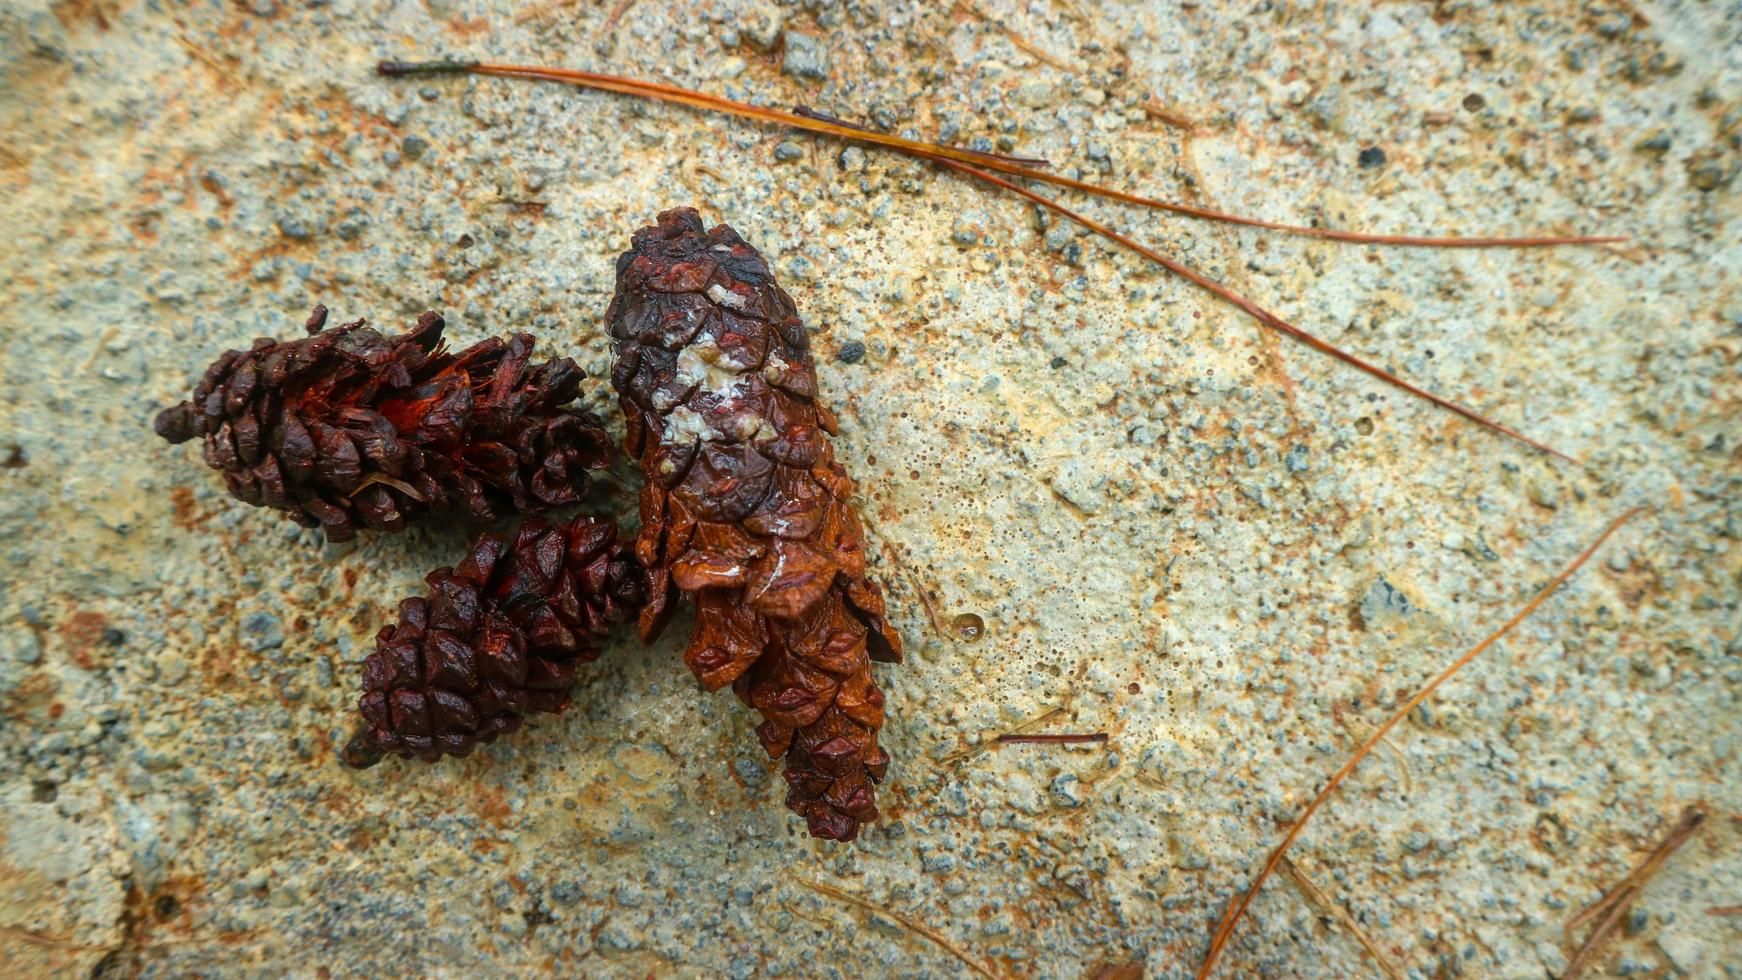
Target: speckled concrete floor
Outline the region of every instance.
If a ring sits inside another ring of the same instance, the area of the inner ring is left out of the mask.
[[[13,0],[0,8],[0,467],[0,718],[0,955],[8,975],[449,975],[946,976],[968,966],[895,916],[920,920],[997,973],[1071,978],[1131,962],[1162,978],[1193,970],[1215,919],[1323,779],[1400,699],[1512,611],[1625,506],[1653,506],[1529,623],[1402,726],[1304,834],[1294,860],[1401,968],[1419,976],[1556,976],[1568,963],[1561,927],[1629,868],[1691,803],[1713,817],[1652,883],[1601,961],[1613,973],[1742,974],[1742,917],[1707,914],[1742,901],[1738,603],[1742,595],[1742,317],[1737,240],[1742,15],[1732,3],[1105,3],[1070,0],[949,4],[412,0],[354,3]],[[333,546],[228,499],[194,452],[152,439],[147,422],[220,349],[293,332],[313,302],[395,326],[429,306],[447,312],[457,341],[528,328],[602,377],[611,262],[634,228],[679,202],[731,223],[772,258],[811,324],[910,661],[881,673],[891,696],[889,819],[852,847],[804,839],[737,703],[698,695],[677,657],[682,629],[651,650],[622,641],[585,676],[574,709],[459,763],[349,771],[335,763],[369,637],[424,572],[462,553],[461,526]],[[1435,252],[1306,241],[1070,199],[1337,342],[1582,458],[1567,465],[1511,443],[1263,331],[1224,304],[1027,207],[897,158],[573,89],[488,79],[378,80],[376,58],[443,54],[602,68],[782,105],[800,102],[926,137],[1044,156],[1093,180],[1268,218],[1391,231],[1625,231],[1634,242],[1598,250]],[[1224,975],[1353,976],[1376,970],[1349,932],[1280,876],[1260,895],[1224,961]],[[1107,730],[1100,747],[988,746],[994,735],[1057,710],[1042,730]],[[803,887],[821,881],[892,912],[887,917]],[[967,612],[986,620],[977,643],[949,635]]]

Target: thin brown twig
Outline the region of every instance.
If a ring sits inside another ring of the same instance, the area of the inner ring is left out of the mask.
[[[1183,131],[1189,135],[1195,135],[1199,127],[1193,120],[1160,102],[1156,97],[1152,96],[1139,105],[1145,114],[1160,121],[1169,126]]]
[[[17,926],[0,924],[0,936],[6,936],[43,947],[68,952],[114,951],[118,947],[110,943],[83,944],[57,938]],[[126,945],[134,949],[151,949],[176,946],[227,945],[257,937],[262,930],[256,927],[240,934],[214,937],[190,936],[140,941],[136,939],[127,941]]]
[[[999,735],[994,741],[1001,744],[1073,744],[1104,743],[1109,740],[1109,734],[1105,731],[1092,733],[1021,734],[1009,733]]]
[[[941,638],[947,635],[947,629],[927,589],[917,576],[898,556],[892,555],[892,559],[907,580],[909,586],[919,598],[928,615],[928,619],[936,634]]]
[[[826,931],[831,932],[837,927],[837,923],[826,918],[805,912],[792,903],[782,902],[781,907],[788,912],[813,924]]]
[[[803,878],[796,878],[797,883],[821,894],[889,918],[929,940],[950,953],[973,971],[992,980],[1002,980],[1004,976],[938,931],[910,916],[878,905],[862,897],[825,883]]]
[[[0,924],[0,934],[26,943],[67,952],[85,952],[108,947],[94,945],[86,945],[60,939],[18,926]]]
[[[1413,795],[1413,779],[1406,755],[1394,742],[1387,740],[1382,743],[1395,755],[1403,778],[1403,792],[1407,795]],[[1343,714],[1344,702],[1333,702],[1331,710],[1333,717],[1353,739],[1359,740],[1360,732],[1356,722],[1352,721]]]
[[[1281,866],[1312,903],[1329,915],[1354,937],[1375,961],[1380,971],[1390,980],[1402,980],[1404,974],[1385,954],[1381,948],[1363,931],[1350,913],[1328,895],[1293,861],[1285,857]]]
[[[1711,916],[1729,916],[1742,915],[1742,904],[1736,905],[1711,907],[1706,910],[1707,914]]]
[[[1589,546],[1568,564],[1507,621],[1443,670],[1393,714],[1366,739],[1306,807],[1271,854],[1250,886],[1232,902],[1217,926],[1197,975],[1200,980],[1209,976],[1240,919],[1264,883],[1284,859],[1288,849],[1300,835],[1311,818],[1355,769],[1402,720],[1466,665],[1512,631],[1564,585],[1621,526],[1643,511],[1644,507],[1634,507],[1612,520]]]
[[[388,62],[378,64],[379,73],[392,76],[454,72],[469,72],[504,77],[554,81],[732,114],[745,118],[892,147],[951,168],[1027,198],[1134,251],[1248,313],[1265,326],[1357,368],[1385,382],[1483,426],[1574,463],[1578,460],[1448,399],[1430,393],[1365,360],[1319,339],[1234,291],[1108,227],[1035,192],[992,174],[989,170],[1085,189],[1117,200],[1145,201],[1133,196],[950,147],[928,144],[792,113],[755,106],[670,85],[575,70],[465,62]],[[1393,236],[1356,236],[1356,240],[1446,246],[1586,244],[1615,239],[1406,239]],[[1206,212],[1199,215],[1308,234],[1315,230],[1273,225]],[[1192,214],[1202,210],[1150,201],[1151,205]]]
[[[188,51],[191,56],[229,81],[235,81],[235,74],[229,69],[216,60],[210,53],[178,31],[174,36],[175,40]]]
[[[1597,922],[1572,958],[1561,980],[1575,980],[1595,959],[1602,947],[1642,892],[1645,886],[1672,854],[1696,834],[1707,818],[1706,814],[1696,807],[1687,807],[1679,820],[1647,857],[1619,882],[1613,886],[1595,903],[1570,921],[1564,930],[1567,937],[1586,923],[1596,918]]]
[[[577,0],[547,0],[547,2],[539,3],[530,6],[516,15],[515,22],[520,24],[562,7],[572,6]]]
[[[601,36],[611,34],[617,27],[621,19],[630,8],[635,4],[636,0],[619,0],[608,15],[599,32]]]
[[[1023,157],[970,149],[965,151],[973,154],[989,162],[995,161],[1039,168],[1047,168],[1051,166],[1050,161],[1043,158]],[[847,121],[800,103],[793,108],[793,113],[806,118],[818,120],[864,132],[874,132],[868,127]],[[946,148],[944,144],[932,143],[927,145],[942,149]]]
[[[1666,858],[1684,843],[1705,822],[1706,814],[1695,807],[1688,807],[1684,811],[1676,826],[1669,832],[1646,859],[1601,896],[1598,901],[1570,921],[1564,929],[1569,933],[1577,929],[1618,898],[1624,889],[1637,886],[1651,877]]]
[[[929,621],[935,632],[940,639],[947,637],[947,629],[927,591],[917,577],[901,558],[898,551],[891,546],[887,537],[869,515],[861,513],[860,520],[877,538],[885,555],[906,579],[910,588],[916,593],[927,613]]]
[[[956,751],[939,760],[940,767],[957,766],[966,761],[988,752],[992,747],[1000,743],[1006,735],[1019,734],[1040,726],[1066,711],[1069,701],[1068,697],[1065,702],[999,736]]]
[[[956,4],[957,9],[1000,31],[1013,45],[1044,63],[1069,74],[1077,74],[1076,70],[1031,42],[1000,19],[981,11],[976,5],[966,0],[959,0]]]
[[[548,207],[551,202],[547,200],[523,199],[504,197],[499,197],[490,203],[511,207],[516,210],[528,210],[541,211]]]
[[[1009,175],[1061,186],[1119,202],[1210,220],[1323,239],[1401,246],[1453,248],[1543,247],[1611,244],[1629,240],[1624,236],[1544,236],[1492,237],[1420,236],[1365,233],[1273,222],[1138,195],[1013,163],[986,159],[967,149],[939,146],[871,130],[858,129],[665,84],[572,69],[465,61],[404,62],[383,60],[376,68],[380,74],[392,76],[452,73],[467,73],[560,82],[605,91],[642,96],[698,108],[711,109],[758,121],[863,142],[912,153],[932,153],[964,163],[979,164]]]

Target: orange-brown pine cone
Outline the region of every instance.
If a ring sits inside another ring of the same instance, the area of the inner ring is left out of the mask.
[[[685,657],[705,689],[732,688],[765,719],[757,732],[770,756],[785,758],[789,808],[805,817],[814,837],[849,841],[878,814],[874,792],[890,761],[877,742],[885,701],[872,676],[870,661],[900,662],[901,639],[885,619],[881,591],[866,578],[862,529],[848,502],[855,486],[831,451],[835,419],[818,401],[815,368],[794,303],[775,281],[763,257],[724,224],[707,231],[693,208],[662,212],[657,225],[640,230],[617,266],[617,289],[608,314],[616,356],[612,379],[627,418],[627,450],[641,461],[645,477],[637,555],[650,574],[650,595],[639,620],[644,641],[656,637],[671,614],[674,589],[695,596],[697,621]]]

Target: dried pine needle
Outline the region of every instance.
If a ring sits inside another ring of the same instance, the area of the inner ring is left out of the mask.
[[[1645,509],[1636,506],[1610,522],[1593,542],[1532,597],[1522,608],[1496,630],[1454,661],[1410,699],[1364,741],[1307,806],[1269,857],[1248,889],[1233,901],[1217,926],[1197,975],[1202,980],[1209,976],[1240,919],[1264,883],[1284,860],[1288,849],[1299,836],[1312,816],[1397,724],[1461,669],[1519,625],[1569,580],[1621,526]]]
[[[997,176],[993,172],[1068,187],[1113,200],[1214,220],[1321,238],[1382,244],[1439,247],[1521,247],[1600,244],[1625,240],[1614,236],[1559,236],[1507,238],[1472,238],[1378,235],[1293,226],[1152,199],[1053,174],[1025,165],[1028,161],[890,136],[805,110],[790,113],[665,84],[579,70],[467,61],[402,62],[385,60],[377,65],[378,73],[391,76],[449,73],[470,73],[550,81],[664,101],[811,132],[888,147],[938,163],[1020,195],[1134,251],[1239,308],[1272,329],[1460,416],[1548,453],[1576,463],[1572,457],[1448,399],[1430,393],[1291,324],[1238,293],[1100,223],[1087,218],[1031,190]]]
[[[1547,235],[1484,237],[1396,235],[1356,232],[1275,222],[1147,197],[1035,169],[1013,160],[987,159],[993,155],[918,141],[690,90],[672,85],[573,69],[466,61],[382,62],[377,66],[380,74],[393,76],[423,74],[468,73],[563,82],[600,90],[640,95],[694,107],[712,109],[773,124],[860,141],[912,153],[931,152],[964,163],[978,163],[1010,175],[1065,187],[1120,202],[1215,221],[1322,239],[1402,246],[1449,248],[1510,248],[1613,244],[1628,240],[1626,236],[1561,236]]]
[[[1564,930],[1567,936],[1595,918],[1598,922],[1574,954],[1561,980],[1574,980],[1590,966],[1606,941],[1624,918],[1649,881],[1672,854],[1696,834],[1706,819],[1706,814],[1697,808],[1688,807],[1674,826],[1646,858],[1618,883],[1610,888],[1598,901],[1568,923]]]
[[[1131,250],[1239,308],[1268,328],[1291,338],[1314,350],[1337,359],[1410,394],[1492,430],[1575,464],[1580,462],[1573,457],[1456,402],[1427,391],[1358,356],[1348,353],[1287,321],[1231,289],[1099,222],[1088,218],[1038,193],[968,164],[937,158],[940,164],[961,171],[1025,197]]]
[[[802,878],[795,878],[798,884],[824,895],[874,913],[888,917],[911,931],[924,937],[950,953],[975,972],[992,980],[1002,980],[1004,976],[938,931],[910,916],[878,905],[862,897],[825,883]]]
[[[1328,895],[1293,861],[1285,857],[1281,866],[1311,902],[1322,910],[1353,936],[1375,961],[1383,975],[1389,980],[1403,980],[1403,974],[1376,943],[1361,928],[1350,913]]]

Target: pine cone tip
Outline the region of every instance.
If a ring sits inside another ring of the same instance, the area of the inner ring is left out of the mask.
[[[355,732],[353,736],[340,752],[341,760],[349,767],[360,770],[369,768],[381,761],[385,754],[368,728],[364,726]]]
[[[187,401],[159,411],[154,420],[154,429],[160,437],[173,444],[179,444],[193,439],[199,432],[192,404]]]

